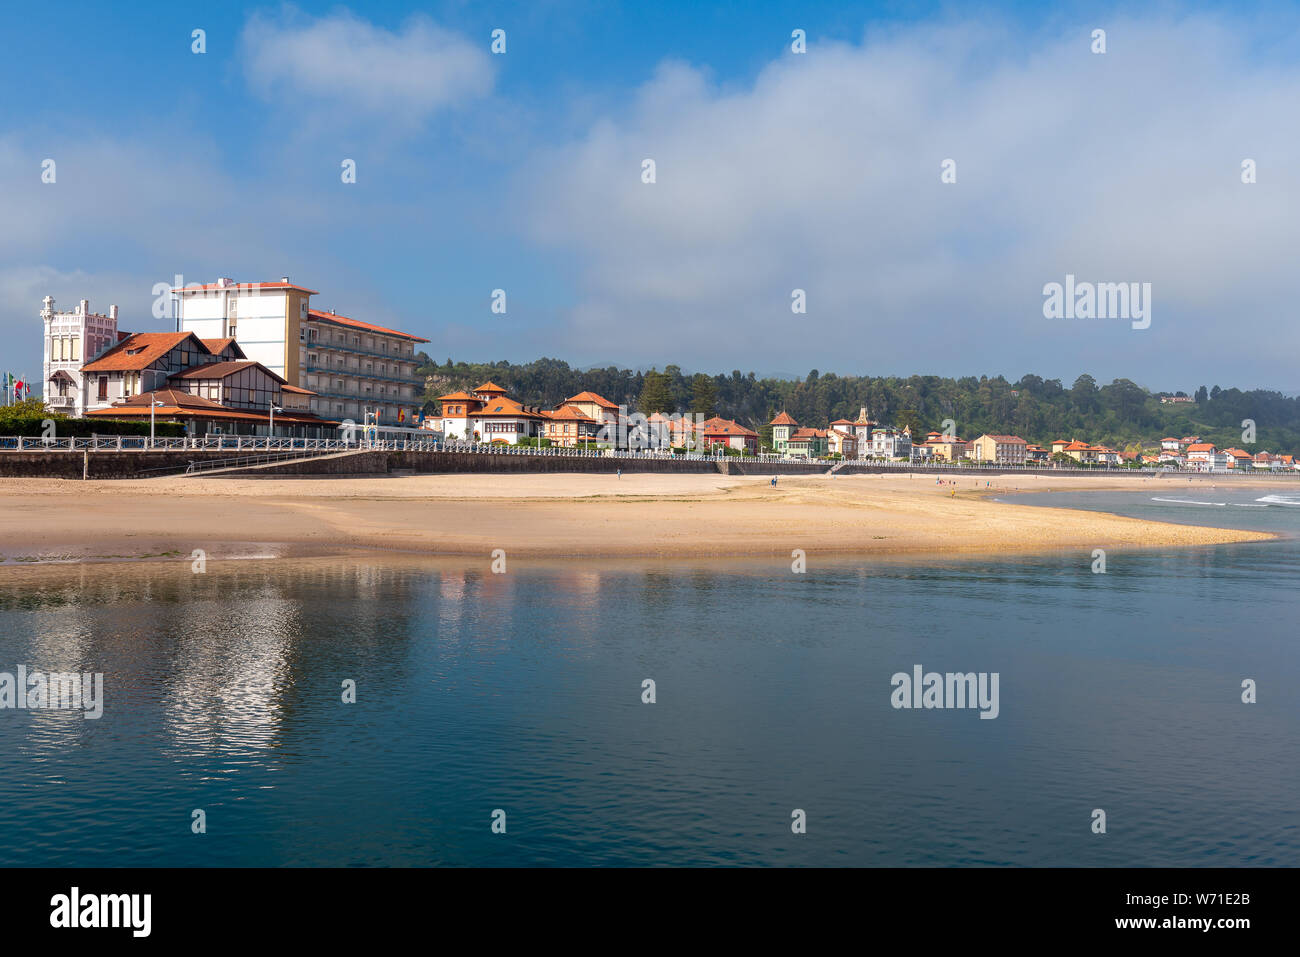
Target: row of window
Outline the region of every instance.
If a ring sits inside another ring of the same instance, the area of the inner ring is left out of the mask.
[[[333,357],[335,361],[331,362],[331,357],[328,353],[319,361],[317,353],[308,353],[307,358],[308,364],[313,365],[319,364],[325,366],[335,365],[341,369],[352,369],[386,376],[390,371],[386,363],[375,366],[367,362],[362,371],[358,362],[355,358],[350,363],[341,357]],[[415,365],[410,365],[410,373],[403,373],[403,364],[394,364],[391,373],[400,376],[404,374],[414,375]]]
[[[51,337],[50,342],[50,351],[51,361],[81,361],[81,342],[80,337]],[[93,337],[89,340],[93,348],[97,338]]]
[[[380,385],[376,394],[371,384],[365,385],[363,392],[354,387],[350,388],[346,387],[344,380],[334,380],[334,391],[347,394],[362,395],[389,395],[390,393],[387,387]],[[312,376],[308,376],[305,388],[316,390],[330,390],[330,380],[320,380]],[[391,395],[396,398],[408,399],[412,397],[411,389],[406,387],[391,389]]]
[[[356,348],[366,348],[396,355],[414,355],[413,343],[394,342],[381,338],[377,340],[372,336],[363,337],[359,335],[339,331],[308,326],[300,329],[300,342],[309,343],[337,343],[343,345],[351,345]]]

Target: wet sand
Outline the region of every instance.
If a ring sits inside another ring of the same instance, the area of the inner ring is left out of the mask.
[[[10,480],[0,490],[0,553],[7,567],[41,561],[179,560],[200,549],[212,559],[335,554],[356,549],[387,549],[433,555],[488,555],[497,548],[517,556],[641,558],[789,558],[795,549],[822,555],[995,554],[1073,549],[1190,546],[1268,540],[1266,533],[1152,522],[1093,512],[1014,505],[992,501],[988,493],[1114,489],[1171,493],[1226,485],[1284,489],[1289,483],[1185,477],[1025,476],[959,478],[956,485],[937,485],[934,475],[782,476],[774,488],[767,477],[679,474],[623,474],[547,473],[350,477],[223,478],[177,477],[122,481]]]

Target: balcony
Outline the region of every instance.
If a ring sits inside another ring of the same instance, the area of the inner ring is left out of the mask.
[[[44,399],[46,405],[52,409],[72,408],[75,402],[74,397],[68,396],[51,396]]]

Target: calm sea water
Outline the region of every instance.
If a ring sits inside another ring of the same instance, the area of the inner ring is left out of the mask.
[[[1297,625],[1300,546],[1288,542],[1109,555],[1107,575],[1093,575],[1089,552],[997,561],[810,562],[805,576],[784,564],[511,563],[507,575],[492,575],[487,561],[463,564],[391,557],[211,563],[203,576],[176,564],[0,569],[0,669],[104,672],[107,702],[101,720],[55,711],[0,710],[0,864],[15,865],[1294,865],[1300,862]],[[1180,493],[1032,496],[1033,501],[1300,534],[1300,500],[1256,502],[1269,492]],[[890,677],[919,663],[927,670],[999,673],[1000,716],[982,721],[975,710],[894,710]],[[1258,704],[1241,703],[1241,680],[1258,680]],[[1090,832],[1093,808],[1107,811],[1107,834]],[[807,834],[791,833],[792,810],[807,812]],[[191,834],[192,810],[206,811],[207,833]],[[657,703],[641,703],[643,678],[656,681]],[[506,834],[492,834],[492,811],[506,811]],[[341,683],[356,681],[357,703],[341,702]]]

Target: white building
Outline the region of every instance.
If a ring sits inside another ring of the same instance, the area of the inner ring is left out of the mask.
[[[871,434],[871,443],[870,454],[876,457],[890,459],[899,458],[910,459],[912,450],[910,428],[905,428],[901,431],[887,427],[874,429]]]
[[[293,385],[313,392],[311,411],[326,419],[363,421],[366,412],[375,413],[379,425],[415,427],[417,411],[423,406],[423,383],[417,378],[415,345],[429,340],[310,306],[310,298],[318,293],[282,278],[279,282],[239,283],[224,277],[211,284],[186,286],[172,290],[177,303],[177,330],[191,332],[204,339],[235,338],[248,359],[258,362]]]
[[[43,399],[50,409],[74,417],[82,417],[87,407],[85,385],[82,366],[118,343],[117,306],[112,304],[107,315],[89,312],[89,301],[83,298],[73,312],[58,312],[54,310],[54,298],[46,295],[41,313],[44,329],[42,380]]]

